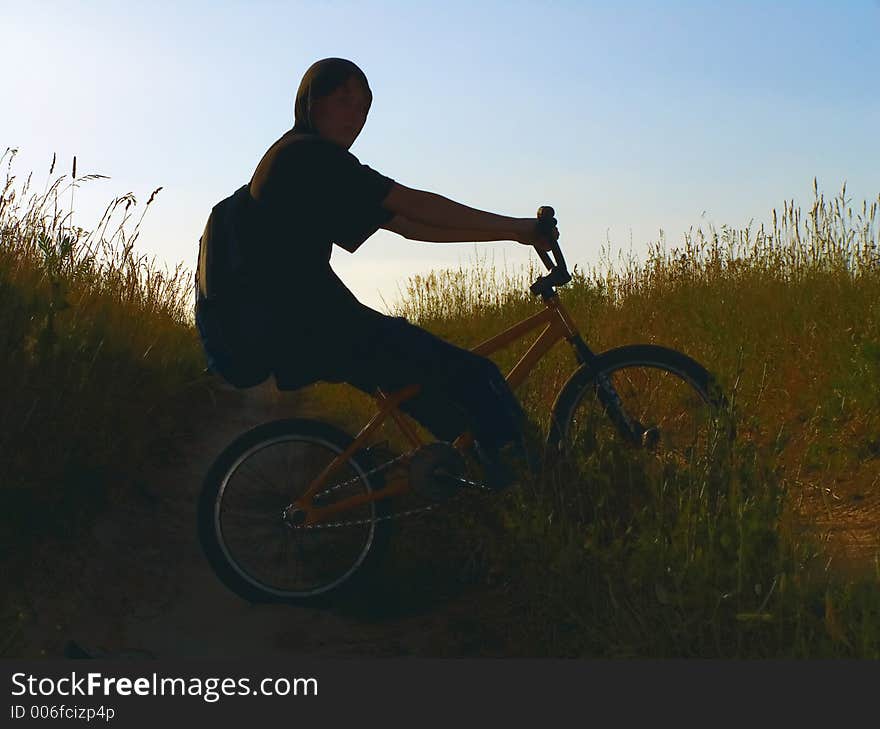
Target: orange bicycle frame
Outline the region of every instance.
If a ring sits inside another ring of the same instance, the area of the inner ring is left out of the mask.
[[[394,480],[379,490],[350,497],[323,507],[313,506],[313,498],[352,455],[360,449],[390,415],[407,441],[415,448],[424,445],[417,432],[398,408],[399,404],[417,395],[420,390],[420,385],[412,385],[388,394],[377,388],[375,396],[379,410],[360,431],[347,449],[336,456],[312,482],[307,490],[293,505],[306,513],[306,524],[320,522],[333,515],[359,505],[409,491],[409,480],[404,476]],[[545,308],[474,347],[471,351],[482,356],[487,356],[506,347],[526,334],[542,326],[542,331],[505,378],[512,390],[522,384],[539,361],[559,340],[579,337],[579,332],[569,313],[555,295],[544,298]],[[460,450],[468,448],[473,444],[473,436],[466,431],[454,441],[454,446]]]

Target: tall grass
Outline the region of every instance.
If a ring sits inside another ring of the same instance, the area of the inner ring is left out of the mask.
[[[512,606],[504,628],[519,651],[540,655],[681,656],[880,656],[880,545],[880,255],[877,232],[879,199],[854,206],[843,190],[827,200],[814,180],[814,201],[806,215],[791,201],[772,213],[771,228],[693,228],[671,249],[662,239],[651,245],[645,260],[604,258],[589,270],[576,266],[573,282],[559,293],[595,351],[633,342],[655,342],[687,352],[714,372],[733,402],[739,435],[727,466],[707,481],[705,474],[687,473],[645,485],[638,505],[627,502],[621,474],[594,469],[577,480],[545,477],[472,516],[453,520],[451,543],[467,543],[482,558],[487,575],[505,574]],[[485,259],[476,265],[411,278],[395,312],[461,345],[473,346],[542,306],[526,293],[536,269],[498,272]],[[576,365],[564,344],[549,355],[518,393],[532,419],[544,425],[556,392]],[[494,357],[503,370],[511,368],[525,345]]]
[[[76,176],[76,158],[69,178],[62,174],[41,193],[30,192],[31,175],[18,187],[10,170],[17,150],[7,148],[0,161],[6,163],[6,181],[0,197],[0,334],[5,355],[0,365],[0,531],[19,544],[47,533],[70,533],[110,497],[124,491],[147,459],[170,447],[180,415],[186,412],[185,400],[175,399],[197,381],[204,364],[188,311],[191,293],[190,273],[181,266],[169,273],[135,252],[139,224],[161,188],[153,191],[132,231],[130,221],[138,202],[132,192],[113,199],[92,231],[71,225],[72,210],[64,212],[65,192],[104,175]]]
[[[508,654],[622,656],[880,656],[880,567],[877,538],[880,515],[880,273],[876,201],[853,207],[845,192],[827,201],[814,180],[815,199],[807,215],[787,201],[768,228],[690,230],[678,247],[655,242],[644,259],[612,259],[608,251],[592,268],[575,267],[573,282],[559,293],[595,351],[631,342],[654,342],[684,351],[710,368],[730,396],[738,422],[738,441],[721,471],[673,473],[667,480],[643,482],[638,501],[629,499],[620,473],[596,468],[574,479],[548,473],[511,494],[450,518],[446,538],[467,554],[468,572],[494,585],[496,602],[479,608],[481,617],[501,623]],[[167,454],[182,430],[198,417],[204,363],[190,314],[191,276],[181,265],[169,273],[134,251],[141,219],[161,189],[153,191],[131,233],[127,227],[138,202],[131,193],[114,199],[92,231],[73,226],[60,201],[68,190],[103,175],[77,177],[74,170],[29,196],[30,176],[20,191],[8,171],[0,202],[0,336],[7,355],[0,364],[0,534],[7,549],[0,562],[23,566],[32,540],[81,532],[107,501],[125,496],[142,466]],[[411,278],[395,312],[462,346],[473,346],[542,306],[527,291],[538,270],[499,271],[482,260],[473,266]],[[545,427],[552,400],[575,366],[574,356],[562,345],[549,354],[517,393],[533,420]],[[318,385],[311,400],[354,428],[372,411],[369,399],[347,387]],[[510,369],[527,345],[525,341],[495,357],[502,369]],[[0,654],[5,650],[4,626],[12,603],[0,608]],[[0,157],[10,170],[15,149]]]
[[[40,545],[66,551],[77,538],[89,533],[95,516],[112,501],[130,499],[147,467],[179,451],[180,436],[191,432],[204,411],[205,398],[212,383],[202,376],[204,362],[191,314],[192,275],[180,265],[171,273],[135,250],[141,220],[161,189],[154,189],[132,229],[132,217],[139,203],[131,192],[113,199],[91,231],[72,225],[73,192],[83,183],[105,178],[97,173],[77,177],[75,157],[70,174],[47,180],[43,193],[31,192],[31,173],[21,185],[11,172],[17,149],[6,149],[0,160],[6,163],[6,180],[0,196],[0,344],[5,352],[0,364],[0,567],[4,575],[0,589],[0,655],[14,653],[18,633],[33,616],[33,598],[23,587],[25,571],[33,569],[32,556]],[[54,155],[48,177],[56,171]],[[162,496],[153,484],[152,497]]]

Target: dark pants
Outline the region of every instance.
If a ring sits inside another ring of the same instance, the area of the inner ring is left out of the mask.
[[[420,394],[399,406],[440,440],[451,441],[468,429],[482,446],[491,451],[521,437],[524,413],[497,366],[489,359],[447,342],[401,317],[390,317],[365,307],[362,314],[348,331],[344,348],[337,348],[332,361],[327,361],[321,379],[348,383],[372,396],[378,386],[387,393],[414,384],[422,385]],[[285,390],[284,377],[276,371],[278,386]]]

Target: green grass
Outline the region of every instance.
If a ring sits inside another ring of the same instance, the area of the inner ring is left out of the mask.
[[[503,620],[510,651],[535,655],[769,657],[880,657],[880,571],[877,560],[880,412],[880,267],[877,245],[877,201],[854,207],[844,191],[830,201],[818,193],[807,216],[787,202],[769,230],[691,230],[679,248],[654,244],[645,260],[605,261],[588,271],[577,267],[573,282],[559,293],[595,351],[635,342],[652,342],[684,351],[710,368],[733,401],[739,436],[725,466],[712,475],[685,470],[654,481],[596,463],[576,477],[555,475],[531,482],[511,496],[449,521],[450,559],[462,559],[461,550],[479,554],[484,573],[507,584],[506,598],[516,609],[487,606],[485,620]],[[412,277],[395,312],[458,344],[472,346],[541,307],[526,291],[537,270],[499,272],[484,260],[475,266]],[[555,393],[575,366],[572,354],[560,344],[518,393],[532,419],[545,425]],[[350,411],[349,426],[364,422],[371,402],[341,389],[318,386],[328,412]],[[846,534],[850,526],[873,534],[873,546],[861,547]],[[504,371],[512,367],[526,343],[495,358]],[[409,558],[430,560],[439,576],[443,560],[418,551]]]
[[[63,210],[67,189],[102,175],[76,176],[75,159],[71,177],[58,177],[40,194],[30,192],[30,178],[16,185],[11,165],[17,150],[7,148],[0,161],[6,164],[6,181],[0,196],[0,344],[5,352],[0,365],[0,539],[7,548],[0,557],[5,572],[0,619],[0,650],[22,614],[16,593],[17,570],[27,569],[29,548],[45,539],[70,540],[89,529],[95,515],[113,501],[125,499],[146,465],[164,458],[176,448],[175,441],[198,417],[197,403],[205,399],[204,361],[190,315],[191,275],[181,266],[169,273],[134,252],[140,221],[159,190],[154,191],[132,231],[131,217],[138,204],[132,193],[114,199],[91,232],[69,225],[71,213]]]
[[[876,551],[880,449],[880,266],[877,247],[877,201],[854,207],[844,192],[829,201],[817,192],[807,215],[787,202],[769,230],[691,230],[678,248],[654,244],[645,260],[604,258],[594,268],[575,267],[573,282],[559,293],[594,350],[649,341],[682,350],[710,368],[734,403],[739,439],[715,470],[680,469],[655,480],[628,464],[588,460],[576,478],[557,471],[497,500],[480,500],[467,512],[451,511],[403,536],[384,576],[404,601],[442,593],[462,580],[477,590],[468,650],[479,653],[480,624],[501,655],[741,657],[880,657],[880,571]],[[38,195],[14,189],[9,173],[0,200],[0,335],[5,351],[0,402],[0,531],[9,549],[1,561],[24,567],[29,544],[46,539],[75,539],[107,504],[128,494],[141,467],[167,458],[181,434],[197,422],[208,387],[190,310],[191,276],[182,266],[170,273],[135,253],[138,225],[127,231],[134,195],[115,198],[91,232],[72,226],[58,209],[63,177]],[[499,271],[483,260],[476,265],[411,278],[395,312],[460,345],[472,346],[541,307],[527,291],[538,270]],[[532,420],[545,426],[552,401],[576,363],[562,344],[544,359],[518,394]],[[324,384],[307,388],[309,412],[356,430],[372,411],[372,401],[352,388]],[[0,611],[0,654],[9,651],[26,612],[16,598],[14,573]],[[525,341],[495,357],[508,370],[528,345]],[[855,534],[874,534],[874,546],[859,544]],[[74,168],[70,185],[100,176],[77,177]]]

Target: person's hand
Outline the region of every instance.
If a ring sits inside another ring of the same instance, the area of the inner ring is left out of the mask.
[[[554,224],[552,228],[539,227],[537,218],[522,218],[521,230],[518,233],[516,239],[520,244],[533,246],[537,251],[547,252],[551,250],[553,242],[557,241],[559,237],[559,233],[554,220]]]

